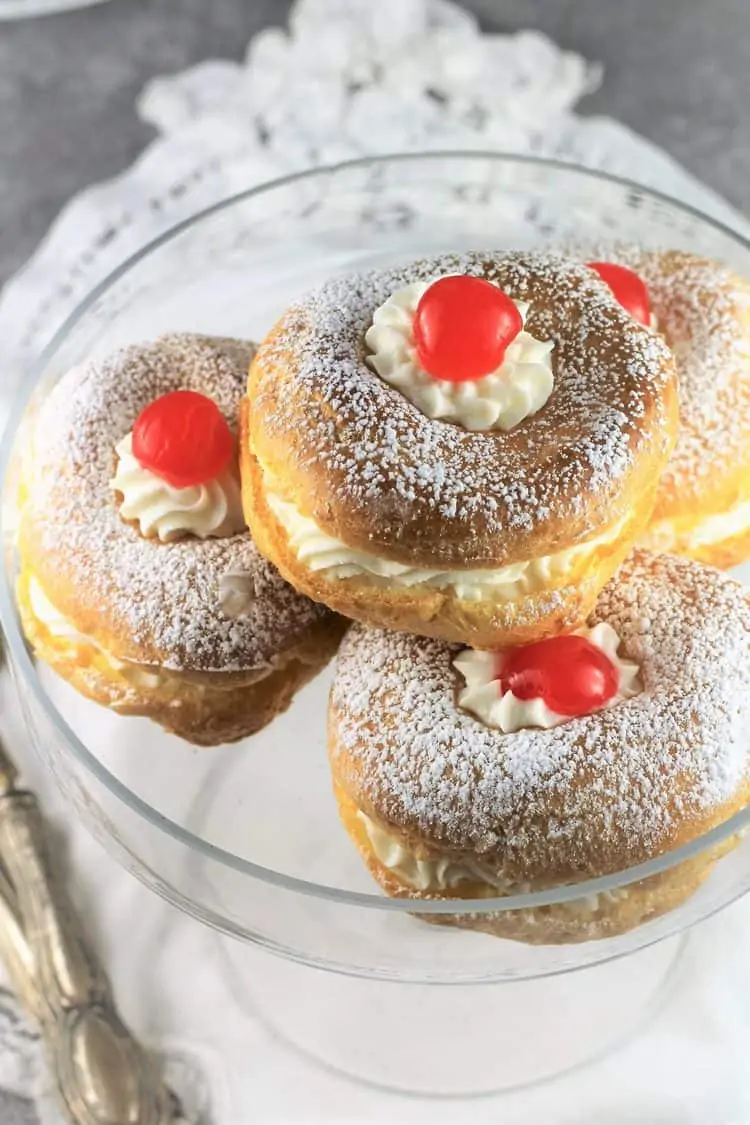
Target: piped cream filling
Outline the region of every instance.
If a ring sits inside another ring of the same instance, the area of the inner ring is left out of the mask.
[[[525,595],[554,587],[566,579],[576,565],[619,536],[624,520],[597,537],[562,551],[535,559],[513,563],[500,568],[428,569],[406,565],[351,547],[322,530],[313,519],[300,513],[295,505],[283,499],[274,491],[270,475],[264,471],[266,502],[286,533],[290,545],[296,556],[311,572],[320,573],[330,580],[361,578],[373,585],[410,587],[420,585],[436,588],[451,588],[459,599],[467,601],[515,601]]]
[[[36,577],[32,576],[28,582],[28,595],[31,608],[34,615],[54,638],[65,642],[73,648],[84,645],[95,649],[101,658],[109,665],[113,672],[125,675],[127,679],[139,686],[154,689],[161,685],[164,678],[160,673],[146,670],[131,661],[124,661],[116,657],[105,649],[94,639],[80,632],[52,603],[42,588]]]
[[[233,463],[218,476],[204,483],[182,488],[175,487],[140,464],[132,450],[132,431],[115,447],[118,458],[115,476],[110,483],[113,490],[121,495],[120,514],[123,519],[136,522],[143,536],[168,543],[189,535],[201,539],[229,537],[245,529],[238,470]]]
[[[465,882],[485,882],[493,894],[509,894],[528,890],[527,886],[501,878],[479,861],[468,860],[459,862],[447,857],[430,859],[417,857],[397,839],[387,832],[360,810],[358,815],[363,824],[373,851],[380,863],[405,883],[423,892],[449,890]]]
[[[551,396],[554,382],[551,354],[554,342],[537,340],[524,329],[530,306],[527,302],[514,301],[524,326],[507,348],[499,368],[483,377],[463,382],[454,382],[432,377],[421,367],[413,335],[413,323],[420,300],[433,282],[417,282],[395,291],[374,313],[372,326],[366,332],[365,341],[371,352],[367,362],[387,382],[398,389],[428,418],[450,419],[470,431],[510,430],[525,418],[537,413]]]
[[[29,604],[34,616],[46,629],[52,637],[67,644],[72,650],[85,646],[92,648],[96,651],[100,660],[106,662],[113,672],[118,673],[137,686],[154,689],[172,679],[179,679],[180,673],[152,670],[152,666],[144,666],[133,661],[116,657],[93,638],[79,631],[74,624],[55,607],[44,591],[36,577],[32,575],[27,582]],[[283,668],[286,662],[284,654],[270,657],[267,664],[250,670],[246,683],[256,683],[269,676],[279,668]],[[252,602],[248,581],[243,596],[243,605],[234,613],[227,616],[242,616]],[[230,574],[231,579],[250,578],[240,572]]]
[[[656,522],[649,527],[644,537],[644,542],[656,549],[668,551],[679,545],[686,549],[695,549],[733,538],[750,529],[750,500],[740,502],[725,512],[705,517],[699,524],[682,534],[679,529],[679,521],[667,519]]]
[[[560,714],[550,709],[541,697],[522,699],[515,696],[511,690],[503,692],[498,667],[498,654],[466,648],[453,659],[453,665],[465,679],[458,697],[459,706],[472,714],[486,725],[498,729],[504,733],[512,733],[524,728],[533,727],[548,729],[571,720],[572,716]],[[639,666],[619,656],[620,638],[612,626],[605,622],[576,631],[607,656],[618,672],[618,691],[603,707],[610,707],[637,694],[639,687]]]
[[[363,824],[371,847],[378,861],[401,881],[423,893],[435,893],[448,891],[466,882],[484,884],[479,897],[499,897],[532,892],[530,884],[508,880],[480,861],[464,858],[461,862],[445,857],[430,859],[417,857],[400,842],[360,810],[357,814]],[[594,913],[603,903],[623,900],[628,897],[629,887],[624,887],[586,896],[564,904],[567,909],[580,913]]]

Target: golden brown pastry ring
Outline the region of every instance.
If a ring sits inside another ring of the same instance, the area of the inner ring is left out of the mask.
[[[144,407],[161,395],[176,389],[195,389],[214,399],[233,428],[253,344],[177,333],[149,344],[132,346],[72,370],[54,388],[30,423],[30,445],[23,458],[19,541],[20,569],[16,592],[24,630],[36,654],[85,695],[124,714],[148,716],[180,736],[202,746],[237,740],[260,729],[290,703],[294,693],[331,659],[345,624],[291,589],[259,553],[248,531],[225,539],[186,539],[168,544],[146,538],[119,517],[117,498],[110,484],[116,463],[115,447]],[[249,603],[238,617],[227,617],[220,606],[220,581],[228,572],[242,575]]]
[[[610,256],[638,272],[648,287],[657,327],[675,353],[680,395],[680,425],[676,447],[660,481],[652,523],[642,542],[654,549],[685,554],[709,564],[725,568],[739,564],[750,555],[750,283],[723,265],[680,250],[662,252],[625,249]]]
[[[750,603],[744,589],[720,573],[690,560],[635,551],[603,591],[588,622],[608,621],[620,635],[622,655],[640,665],[643,692],[603,710],[549,729],[527,728],[508,735],[489,727],[456,706],[461,677],[451,662],[460,648],[434,640],[354,626],[342,644],[330,702],[329,743],[332,774],[343,822],[377,881],[388,894],[416,901],[438,898],[477,899],[549,889],[623,871],[694,840],[741,809],[750,800],[750,749],[746,705],[750,687]],[[531,943],[573,942],[613,936],[673,908],[701,884],[718,855],[733,845],[731,839],[653,877],[588,898],[535,909],[468,915],[423,914],[427,920],[473,928]]]
[[[660,339],[634,322],[591,269],[554,255],[490,252],[436,257],[409,265],[331,281],[290,308],[260,348],[251,367],[240,442],[245,513],[259,548],[297,589],[357,620],[492,648],[575,627],[588,614],[598,593],[649,518],[657,480],[674,442],[677,411],[673,357]],[[527,326],[537,339],[554,341],[555,390],[543,408],[508,432],[469,432],[451,423],[430,419],[367,366],[364,336],[376,308],[400,286],[450,273],[472,274],[494,281],[512,298],[532,302]],[[365,572],[332,578],[333,570],[309,566],[279,515],[278,501],[335,545],[429,573],[406,585]],[[468,571],[511,573],[511,585],[465,598],[460,587]]]

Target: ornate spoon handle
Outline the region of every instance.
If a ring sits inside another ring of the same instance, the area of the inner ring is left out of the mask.
[[[21,920],[15,891],[4,870],[0,867],[0,956],[8,971],[18,998],[29,1014],[38,1022],[42,1019],[42,1001],[36,984],[34,959],[26,938]]]
[[[0,851],[17,896],[20,917],[34,964],[36,987],[41,1000],[40,1023],[52,1072],[64,1110],[75,1125],[165,1125],[175,1119],[175,1101],[157,1077],[151,1064],[117,1014],[105,974],[86,941],[64,887],[52,863],[40,809],[33,794],[12,787],[13,767],[4,795],[0,796]],[[4,772],[0,753],[0,775]]]

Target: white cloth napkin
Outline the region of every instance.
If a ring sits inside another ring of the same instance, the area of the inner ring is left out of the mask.
[[[161,133],[131,169],[113,181],[90,188],[68,204],[37,253],[0,294],[0,337],[4,341],[8,392],[75,304],[122,259],[177,221],[233,192],[291,170],[374,152],[466,147],[547,154],[630,176],[684,200],[745,231],[745,219],[653,145],[610,118],[578,118],[572,107],[601,77],[600,69],[530,30],[513,36],[480,34],[473,18],[446,0],[299,0],[287,30],[269,29],[252,40],[243,64],[211,59],[178,76],[153,80],[140,99],[139,110]],[[123,1012],[136,1031],[166,1054],[171,1080],[185,1098],[192,1120],[221,1125],[336,1123],[498,1122],[511,1125],[547,1120],[559,1125],[648,1123],[652,1125],[750,1125],[750,1095],[742,1080],[750,1039],[750,963],[745,956],[750,904],[741,903],[696,931],[683,967],[681,987],[647,1032],[607,1061],[535,1090],[485,1101],[440,1103],[389,1097],[341,1080],[294,1055],[242,1010],[220,970],[216,935],[170,907],[120,869],[85,832],[69,822],[62,800],[30,750],[8,680],[4,685],[2,728],[67,840],[71,886],[108,966]],[[0,995],[0,1087],[37,1096],[44,1123],[59,1121],[45,1093],[37,1043],[18,1024],[11,1004]]]

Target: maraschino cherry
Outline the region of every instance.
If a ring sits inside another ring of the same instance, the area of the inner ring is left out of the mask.
[[[508,346],[523,328],[523,321],[515,303],[498,287],[480,278],[461,275],[441,278],[431,284],[420,299],[414,319],[413,332],[419,361],[424,370],[433,377],[454,382],[463,382],[481,378],[500,367]]]
[[[542,699],[549,709],[558,715],[581,716],[599,709],[615,696],[619,687],[619,671],[607,655],[584,637],[577,635],[564,635],[535,642],[502,654],[499,658],[498,675],[503,693],[510,691],[520,700]]]
[[[637,320],[648,328],[651,323],[651,306],[649,293],[645,284],[639,276],[628,268],[614,263],[604,262],[589,262],[588,266],[596,272],[609,287],[617,301]]]
[[[231,430],[215,403],[209,398],[197,392],[186,390],[179,390],[161,396],[144,409],[137,419],[133,428],[132,445],[133,454],[141,465],[175,487],[182,488],[203,483],[218,476],[226,467],[233,455],[234,441]]]

